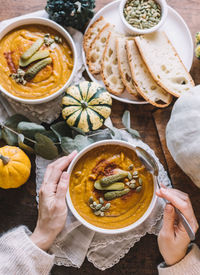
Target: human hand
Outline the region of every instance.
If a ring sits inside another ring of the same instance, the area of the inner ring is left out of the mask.
[[[165,208],[164,214],[163,225],[158,237],[158,241],[159,249],[167,265],[173,265],[178,262],[185,257],[190,240],[188,235],[182,223],[178,219],[178,217],[173,206],[179,209],[186,218],[195,233],[197,232],[198,228],[198,224],[188,195],[181,191],[174,189],[168,189],[163,187],[158,191],[156,192],[158,196],[164,198],[172,204],[167,204]]]
[[[44,178],[39,194],[39,210],[37,224],[35,229],[33,233],[30,237],[33,242],[40,248],[44,250],[48,250],[52,244],[56,237],[62,230],[64,227],[67,215],[67,207],[65,199],[68,186],[69,182],[69,176],[66,172],[62,172],[66,169],[77,153],[76,150],[68,156],[63,157],[48,165],[45,173]]]

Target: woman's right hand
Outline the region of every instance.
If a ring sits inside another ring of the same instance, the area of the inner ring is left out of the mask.
[[[188,235],[184,227],[176,214],[175,210],[173,206],[179,209],[186,218],[195,233],[196,233],[199,227],[188,195],[181,191],[174,189],[161,188],[157,193],[158,196],[164,198],[172,204],[167,204],[165,208],[164,214],[163,225],[158,237],[158,241],[159,249],[167,265],[173,265],[178,262],[185,257],[190,240]]]

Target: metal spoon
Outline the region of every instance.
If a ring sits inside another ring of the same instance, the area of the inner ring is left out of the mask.
[[[152,156],[142,148],[137,146],[135,149],[137,155],[140,159],[145,165],[146,168],[155,176],[159,189],[161,188],[161,187],[158,181],[159,168],[156,162]],[[189,223],[185,217],[180,211],[180,210],[175,207],[175,210],[185,229],[191,241],[194,241],[195,239],[195,234]],[[166,203],[170,203],[165,199],[163,197],[163,199]]]

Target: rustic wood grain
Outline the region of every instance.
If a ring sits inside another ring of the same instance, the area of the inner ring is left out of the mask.
[[[138,130],[142,137],[143,141],[149,144],[161,161],[164,166],[168,171],[175,187],[189,193],[197,216],[200,220],[199,201],[199,191],[176,165],[172,159],[167,149],[165,141],[165,127],[170,115],[171,109],[170,107],[164,110],[158,110],[149,105],[141,106],[128,105],[113,100],[112,120],[114,121],[115,126],[121,127],[121,117],[125,109],[131,110],[132,127]],[[25,224],[33,231],[37,218],[37,208],[35,200],[35,185],[34,160],[32,160],[33,169],[31,177],[28,183],[22,187],[16,190],[6,190],[0,189],[0,233],[20,224]],[[118,275],[118,274],[151,275],[157,274],[156,266],[162,259],[157,246],[156,237],[152,235],[145,235],[130,251],[119,263],[112,268],[102,273],[109,274]],[[10,18],[31,12],[44,8],[47,0],[6,0],[8,1],[0,0],[0,20],[4,20]],[[194,37],[196,31],[200,31],[200,9],[199,0],[168,0],[168,4],[177,10],[182,16],[187,23]],[[86,260],[80,269],[61,267],[55,266],[52,271],[52,275],[77,274],[103,274]],[[200,78],[199,74],[200,68],[200,62],[195,58],[191,72],[196,84],[200,84]],[[96,0],[96,11],[111,1],[107,0]],[[200,244],[199,236],[196,243]]]

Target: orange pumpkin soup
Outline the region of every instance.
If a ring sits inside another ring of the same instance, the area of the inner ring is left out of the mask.
[[[4,89],[13,95],[25,99],[38,99],[46,97],[58,91],[67,81],[72,73],[73,65],[73,53],[67,42],[65,40],[61,35],[50,27],[39,25],[26,25],[10,32],[1,39],[0,44],[0,83]],[[56,37],[61,38],[61,42],[57,43],[55,42],[49,45],[43,43],[39,50],[49,51],[49,58],[51,58],[51,64],[48,64],[37,73],[31,80],[26,82],[26,84],[17,83],[11,76],[13,73],[17,73],[18,68],[22,69],[26,72],[36,61],[24,68],[19,67],[19,61],[21,56],[40,38],[44,38],[45,34],[50,35],[51,40]]]
[[[88,222],[98,227],[108,229],[117,229],[125,227],[135,222],[144,215],[152,200],[154,189],[154,185],[152,176],[146,169],[139,159],[134,151],[124,147],[113,145],[105,145],[94,149],[87,153],[78,161],[73,170],[70,179],[70,184],[69,189],[72,202],[78,213]],[[124,190],[129,189],[128,193],[110,200],[105,199],[105,193],[112,192],[107,190],[101,191],[95,188],[96,183],[116,173],[114,172],[122,170],[129,172],[129,179],[126,177],[120,180],[120,184],[124,185]],[[107,209],[95,209],[95,205],[98,205],[105,208],[106,204],[110,207]],[[134,185],[130,185],[131,179]]]

